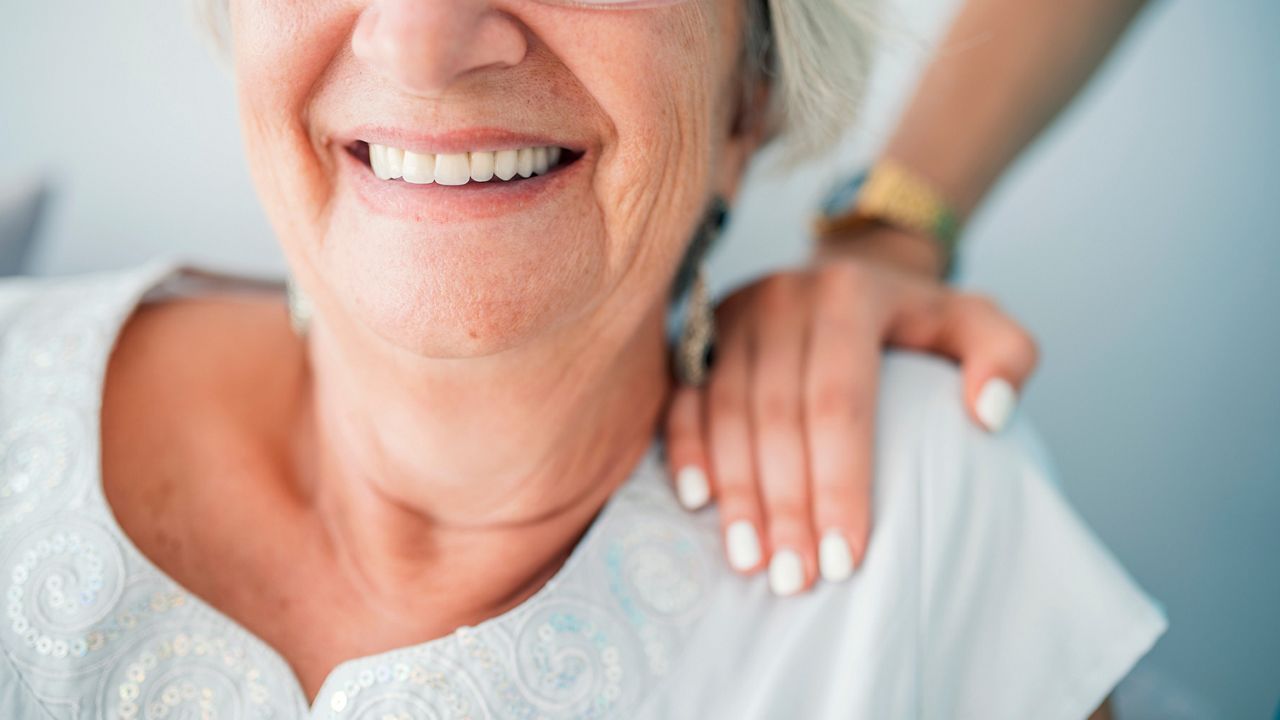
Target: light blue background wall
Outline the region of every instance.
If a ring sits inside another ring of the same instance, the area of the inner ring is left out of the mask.
[[[1173,628],[1127,685],[1120,701],[1129,718],[1269,718],[1280,701],[1280,205],[1280,4],[1273,0],[1179,1],[1153,8],[1079,105],[1010,173],[970,228],[963,283],[994,295],[1041,340],[1045,361],[1024,400],[1057,455],[1067,492],[1104,540],[1169,612]],[[38,174],[55,180],[57,193],[32,270],[59,273],[133,264],[161,251],[180,251],[228,267],[259,271],[283,268],[240,158],[230,81],[195,38],[184,4],[172,0],[46,0],[8,5],[0,32],[0,183]],[[836,166],[851,167],[879,143],[925,49],[899,40],[887,48],[865,125],[832,162],[784,179],[753,177],[724,250],[712,263],[716,285],[721,291],[770,268],[803,260],[805,216]],[[902,27],[932,37],[952,3],[930,0],[897,9]]]

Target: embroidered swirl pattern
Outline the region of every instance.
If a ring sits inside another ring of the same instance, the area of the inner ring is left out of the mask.
[[[118,608],[123,590],[124,564],[118,546],[102,528],[89,522],[66,520],[38,527],[15,541],[4,562],[7,584],[5,592],[6,618],[11,633],[19,639],[18,650],[29,663],[37,663],[42,656],[57,662],[70,657],[84,657],[101,649],[107,639],[99,624]]]
[[[330,683],[337,688],[321,696],[318,709],[323,712],[327,708],[330,718],[349,718],[353,720],[399,720],[403,717],[426,720],[488,720],[492,717],[486,708],[482,694],[466,669],[422,649],[398,652],[383,659],[372,659],[368,662],[358,662],[341,688],[331,679]]]
[[[64,409],[50,408],[16,418],[0,430],[0,535],[20,525],[46,516],[64,504],[71,491],[86,438],[83,425],[73,413]]]
[[[263,720],[282,717],[280,710],[288,705],[273,696],[289,686],[279,674],[271,672],[273,658],[263,657],[248,643],[240,640],[220,622],[205,623],[189,621],[154,628],[138,634],[133,645],[103,676],[98,706],[100,718],[157,720],[164,717],[230,720]]]
[[[182,589],[135,552],[106,519],[111,511],[92,484],[100,481],[90,452],[107,353],[142,284],[171,281],[171,265],[50,289],[16,313],[0,311],[0,575],[6,614],[0,627],[0,650],[13,662],[0,664],[0,685],[9,667],[21,675],[19,693],[55,708],[77,707],[97,718],[284,719],[306,715],[305,703],[284,659],[265,644]],[[316,700],[313,716],[346,720],[595,718],[627,716],[670,668],[685,631],[706,607],[711,556],[693,533],[660,477],[661,464],[652,449],[590,538],[550,585],[523,605],[478,626],[412,648],[344,663],[332,671]]]

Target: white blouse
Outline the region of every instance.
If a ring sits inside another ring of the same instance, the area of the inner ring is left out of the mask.
[[[875,529],[865,562],[849,580],[790,598],[774,598],[763,575],[742,579],[724,561],[714,508],[690,515],[675,502],[656,440],[552,579],[517,608],[431,641],[341,663],[329,675],[311,708],[289,666],[270,646],[163,574],[124,535],[105,501],[100,479],[99,417],[105,364],[121,327],[140,302],[251,284],[248,279],[204,271],[167,257],[124,272],[0,282],[0,598],[0,719],[160,718],[401,720],[411,718],[806,718],[1027,718],[1077,720],[1088,715],[1166,628],[1165,618],[1073,513],[1055,485],[1041,442],[1022,416],[995,437],[976,428],[963,412],[958,371],[944,360],[910,353],[887,352],[881,378],[875,481]]]

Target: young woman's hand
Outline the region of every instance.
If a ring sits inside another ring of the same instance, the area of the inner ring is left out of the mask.
[[[772,591],[787,596],[808,588],[820,576],[833,582],[847,578],[861,562],[869,542],[876,398],[881,351],[888,345],[953,357],[963,368],[963,401],[975,423],[997,433],[1015,409],[1018,391],[1037,365],[1037,345],[1025,330],[988,298],[953,290],[932,277],[918,262],[886,262],[876,242],[862,242],[844,250],[824,252],[810,268],[772,274],[732,293],[716,310],[717,335],[714,364],[704,388],[678,387],[668,409],[666,433],[670,469],[681,504],[692,510],[717,501],[730,566],[748,575],[767,566]],[[880,238],[898,251],[909,246],[895,238]]]

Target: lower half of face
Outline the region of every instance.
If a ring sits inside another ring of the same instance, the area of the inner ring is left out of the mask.
[[[427,357],[466,357],[501,352],[567,328],[638,323],[664,301],[671,278],[722,170],[715,168],[729,152],[727,94],[734,83],[739,19],[734,0],[700,0],[624,11],[566,7],[521,0],[506,2],[474,0],[317,0],[302,7],[296,0],[248,1],[232,4],[233,33],[242,117],[251,170],[294,271],[320,313],[340,312],[395,345]]]

